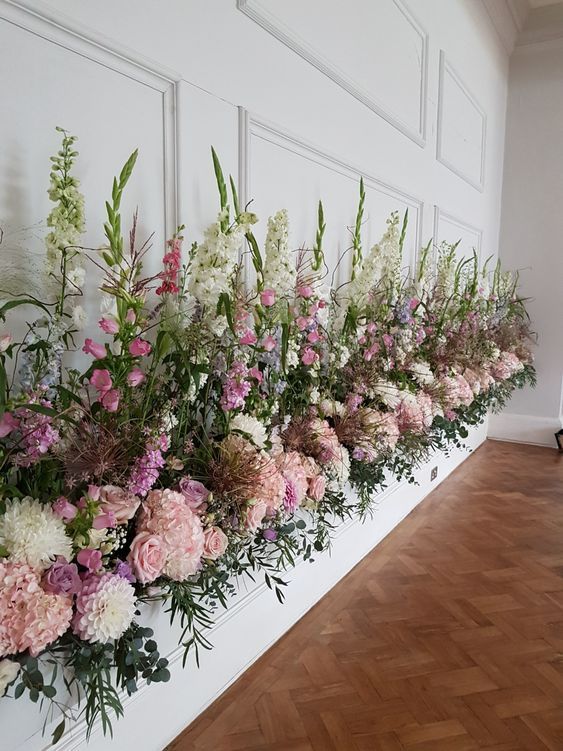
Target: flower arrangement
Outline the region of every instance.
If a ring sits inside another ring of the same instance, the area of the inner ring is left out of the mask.
[[[322,204],[318,206],[318,228],[312,248],[291,251],[287,213],[282,210],[269,220],[263,253],[252,231],[257,217],[239,204],[232,177],[229,189],[214,151],[212,155],[221,203],[217,220],[186,253],[182,226],[166,245],[160,274],[150,279],[142,275],[147,243],[139,245],[135,216],[127,243],[122,233],[121,200],[138,156],[133,153],[114,182],[107,206],[105,242],[94,259],[80,245],[84,201],[74,175],[75,139],[63,131],[62,150],[53,159],[46,261],[47,301],[20,295],[0,306],[0,319],[8,327],[10,310],[25,304],[39,311],[20,342],[6,332],[0,338],[0,692],[47,701],[51,716],[63,713],[52,739],[60,739],[74,703],[58,696],[57,671],[64,667],[66,689],[82,698],[88,729],[100,718],[104,732],[111,731],[111,714],[122,715],[121,694],[136,692],[139,681],[164,682],[171,676],[149,629],[141,625],[143,604],[159,602],[181,626],[186,652],[211,646],[204,635],[218,607],[226,607],[237,576],[262,570],[269,587],[283,600],[282,569],[329,547],[331,530],[342,518],[368,515],[387,472],[413,480],[413,470],[431,451],[459,443],[490,408],[499,408],[514,389],[534,380],[528,319],[513,275],[480,267],[476,258],[457,262],[455,246],[441,245],[434,259],[429,243],[411,276],[401,268],[406,222],[393,213],[382,240],[363,256],[364,183],[352,236],[351,281],[336,291],[326,287],[323,248],[325,222]],[[90,261],[103,271],[98,335],[80,339],[85,269]],[[256,277],[252,288],[242,283],[243,254],[249,253]],[[83,370],[72,366],[81,347],[87,363]]]

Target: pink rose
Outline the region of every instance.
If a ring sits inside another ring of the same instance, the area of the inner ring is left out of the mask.
[[[312,500],[317,501],[321,501],[324,496],[326,488],[326,479],[322,474],[318,474],[310,479],[308,485],[308,495]]]
[[[197,508],[209,498],[209,490],[201,483],[189,477],[185,477],[180,480],[179,487],[186,503],[189,507],[193,509]]]
[[[140,499],[132,493],[119,487],[112,485],[104,485],[100,490],[100,498],[102,510],[107,513],[109,512],[113,513],[117,524],[124,524],[128,521],[133,518],[140,504]]]
[[[119,326],[115,319],[103,318],[98,321],[98,324],[105,333],[113,335],[119,333]]]
[[[301,285],[303,286],[299,286],[297,290],[297,294],[301,297],[306,299],[310,298],[313,294],[313,288],[309,285]]]
[[[219,557],[224,554],[228,544],[228,539],[224,532],[218,527],[214,526],[206,529],[204,532],[204,542],[203,557],[208,559],[215,560]]]
[[[52,504],[52,509],[55,515],[62,519],[64,521],[70,521],[77,515],[78,511],[77,507],[70,503],[66,497],[62,496],[57,499],[57,501]]]
[[[318,354],[313,350],[309,347],[306,347],[303,352],[301,360],[304,365],[309,366],[316,362],[319,358]]]
[[[256,532],[263,520],[267,510],[267,504],[263,501],[259,501],[248,508],[246,512],[245,527],[249,532]]]
[[[247,329],[243,335],[239,338],[239,343],[243,345],[251,345],[256,344],[257,338],[254,332],[249,329]]]
[[[86,354],[90,354],[96,359],[104,359],[106,356],[106,349],[104,345],[94,342],[91,338],[87,338],[84,345],[82,349]]]
[[[270,306],[274,305],[276,293],[273,289],[268,288],[262,291],[260,295],[261,304],[266,307],[270,307]]]
[[[9,412],[5,412],[0,421],[0,438],[3,438],[7,436],[14,430],[18,428],[20,424],[18,419],[15,418],[13,414]]]
[[[78,563],[88,569],[89,572],[94,573],[98,571],[101,567],[102,558],[102,554],[100,550],[86,548],[79,551],[77,558]]]
[[[13,341],[13,337],[9,334],[5,334],[1,336],[0,337],[0,351],[1,353],[5,352],[12,343]]]
[[[95,369],[92,373],[89,382],[98,391],[100,395],[106,394],[112,387],[112,381],[110,373],[107,369]]]
[[[145,375],[141,369],[137,367],[130,371],[127,377],[128,384],[132,387],[135,387],[141,384],[145,379]]]
[[[109,412],[116,412],[118,408],[119,404],[120,394],[117,389],[111,389],[103,395],[100,401],[103,407]]]
[[[129,353],[133,356],[144,356],[149,355],[152,349],[150,343],[138,337],[132,341],[129,346]]]
[[[144,584],[151,583],[162,573],[166,560],[166,551],[161,538],[157,535],[145,531],[136,535],[131,544],[130,551],[127,559],[138,581]]]
[[[276,346],[276,340],[270,335],[269,335],[263,339],[262,344],[263,349],[268,352],[272,351]]]

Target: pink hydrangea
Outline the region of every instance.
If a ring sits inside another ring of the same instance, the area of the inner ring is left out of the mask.
[[[384,449],[390,450],[394,450],[400,436],[400,431],[398,421],[395,415],[391,413],[381,413],[378,425],[378,437],[383,445]]]
[[[280,508],[284,500],[286,490],[286,486],[284,478],[277,465],[275,460],[265,452],[261,452],[259,456],[260,471],[255,490],[255,500],[262,501],[266,504],[268,514],[272,514]]]
[[[183,581],[198,570],[203,552],[205,542],[202,524],[199,516],[187,505],[183,494],[168,489],[151,491],[143,504],[137,527],[137,532],[149,532],[161,539],[165,553],[165,562],[162,570],[163,574],[177,581]],[[136,576],[135,562],[131,560]]]
[[[69,626],[72,616],[72,599],[68,596],[45,592],[41,587],[39,574],[26,564],[0,562],[0,657],[17,654],[29,650],[31,655],[36,656],[65,633]]]

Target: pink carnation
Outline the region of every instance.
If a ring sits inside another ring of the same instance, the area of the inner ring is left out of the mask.
[[[26,564],[0,562],[0,657],[16,654],[29,650],[31,655],[36,656],[65,633],[69,626],[72,616],[72,599],[67,596],[45,592],[41,587],[39,574]]]

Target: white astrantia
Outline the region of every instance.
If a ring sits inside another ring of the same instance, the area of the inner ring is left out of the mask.
[[[2,659],[0,662],[0,698],[6,693],[8,687],[17,677],[20,670],[20,664],[14,660],[6,659]]]
[[[267,432],[265,426],[257,419],[250,415],[239,413],[232,419],[230,424],[231,430],[242,433],[249,437],[257,448],[264,449],[267,439]]]
[[[206,229],[204,242],[196,247],[192,261],[188,286],[188,291],[202,307],[213,314],[215,313],[221,294],[230,292],[230,283],[239,259],[239,252],[248,228],[248,224],[237,224],[227,232],[223,232],[221,228],[221,214],[218,220]],[[215,334],[220,335],[226,327],[226,319],[222,316],[218,316]]]
[[[265,244],[264,275],[263,279],[265,288],[275,290],[277,298],[290,296],[294,293],[297,275],[294,256],[289,247],[289,224],[287,210],[283,209],[268,219],[268,226]]]
[[[72,559],[72,543],[66,532],[65,523],[53,513],[52,507],[30,497],[6,499],[6,509],[4,514],[0,515],[0,546],[7,550],[9,561],[24,563],[41,570],[48,568],[57,556],[62,556],[68,560]]]

